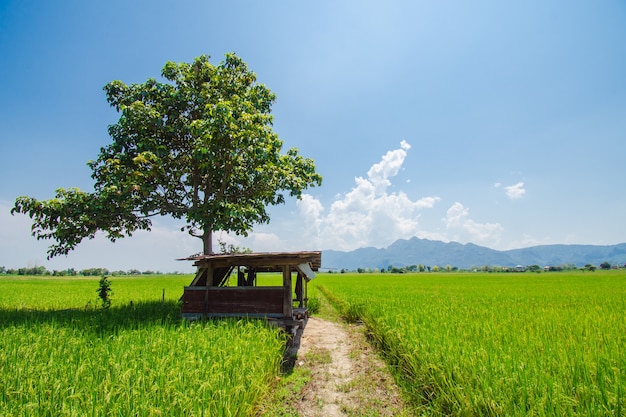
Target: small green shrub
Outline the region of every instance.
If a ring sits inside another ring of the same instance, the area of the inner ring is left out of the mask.
[[[111,298],[112,294],[111,284],[107,276],[103,276],[99,282],[99,287],[97,291],[96,291],[101,301],[101,305],[103,309],[108,309],[111,305]]]

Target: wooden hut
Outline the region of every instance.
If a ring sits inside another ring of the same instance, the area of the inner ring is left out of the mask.
[[[190,285],[184,288],[184,293],[182,297],[182,315],[191,319],[209,317],[255,317],[267,319],[271,323],[279,326],[294,334],[299,329],[303,329],[309,316],[307,285],[321,265],[321,252],[317,251],[300,252],[216,254],[193,256],[185,260],[193,260],[198,272]],[[268,272],[282,274],[282,285],[261,285],[258,274]]]

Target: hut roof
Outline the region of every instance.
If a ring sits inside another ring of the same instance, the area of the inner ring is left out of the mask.
[[[280,271],[283,265],[292,265],[309,264],[312,270],[317,271],[321,266],[321,251],[302,251],[298,252],[266,252],[200,255],[179,259],[194,261],[194,266],[198,266],[212,264],[216,267],[235,266],[245,266]]]

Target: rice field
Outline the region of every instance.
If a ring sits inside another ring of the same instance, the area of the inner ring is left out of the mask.
[[[364,321],[373,340],[381,349],[396,372],[398,379],[420,415],[444,416],[626,416],[626,271],[593,272],[571,272],[530,274],[439,273],[405,274],[324,274],[314,281],[315,289],[327,295],[348,319]]]
[[[178,298],[192,277],[169,276],[143,277],[111,277],[113,293],[111,309],[100,309],[96,293],[99,278],[0,277],[0,416],[250,416],[280,370],[285,339],[279,332],[260,321],[224,320],[189,323],[181,319]]]
[[[419,416],[626,416],[626,271],[574,272],[530,274],[438,273],[404,274],[319,274],[310,287],[310,297],[317,301],[319,291],[331,299],[345,317],[365,323],[373,342],[381,349]],[[0,416],[251,416],[279,372],[284,344],[281,334],[257,321],[225,320],[190,323],[180,319],[178,299],[190,276],[112,277],[112,308],[101,310],[96,293],[99,277],[0,277],[0,282]]]

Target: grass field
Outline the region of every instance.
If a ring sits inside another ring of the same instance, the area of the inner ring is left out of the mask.
[[[626,416],[626,271],[575,272],[566,273],[516,274],[445,273],[427,274],[339,274],[321,275],[315,282],[315,291],[322,291],[338,306],[345,317],[365,322],[375,342],[384,352],[420,415],[493,416]]]
[[[280,370],[284,341],[280,333],[258,321],[226,320],[191,323],[181,320],[178,299],[191,277],[178,276],[126,277],[111,278],[113,292],[112,307],[106,310],[100,309],[96,293],[99,278],[4,277],[0,278],[0,416],[253,416],[255,406]]]
[[[319,274],[309,289],[314,300],[323,292],[348,319],[364,321],[374,343],[382,350],[419,415],[491,416],[626,416],[626,271],[572,272],[531,274],[438,273],[406,274]],[[178,299],[191,276],[112,277],[113,303],[109,310],[100,309],[96,293],[99,278],[9,277],[0,275],[0,416],[161,416],[250,416],[278,373],[284,345],[280,333],[257,322],[227,320],[191,323],[181,320]]]

